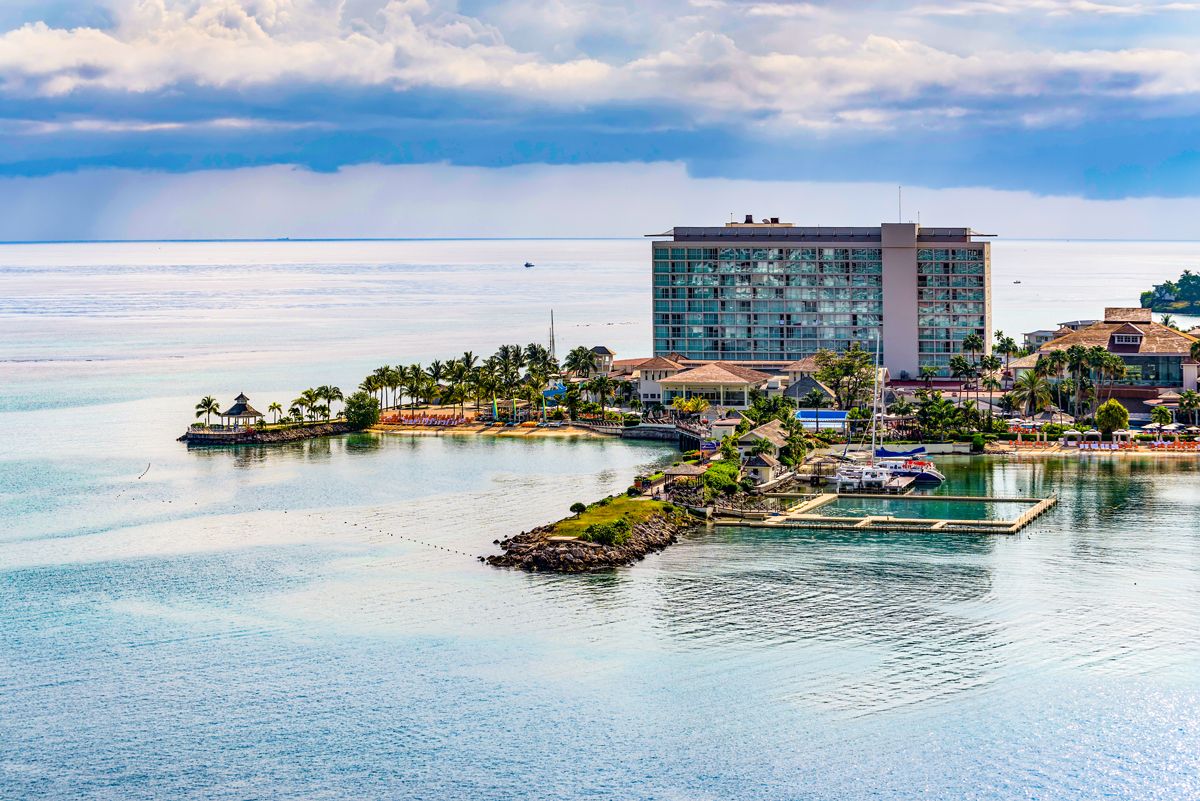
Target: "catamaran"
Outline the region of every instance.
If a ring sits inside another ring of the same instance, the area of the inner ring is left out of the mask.
[[[879,344],[877,340],[871,408],[871,448],[869,457],[866,465],[849,465],[841,468],[828,480],[840,491],[844,489],[857,490],[883,488],[892,477],[909,477],[917,484],[932,485],[941,484],[946,478],[931,461],[920,457],[914,452],[891,455],[885,449],[877,448],[877,423],[881,412],[883,393],[879,378]],[[922,447],[920,453],[925,453]]]
[[[900,458],[883,458],[876,461],[875,465],[888,471],[894,476],[912,477],[917,484],[937,485],[945,481],[945,477],[932,462],[925,459],[909,458],[902,457]]]

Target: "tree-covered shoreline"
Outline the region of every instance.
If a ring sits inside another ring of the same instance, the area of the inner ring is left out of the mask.
[[[1200,274],[1185,269],[1177,280],[1164,282],[1153,286],[1151,290],[1141,293],[1140,300],[1141,307],[1150,309],[1156,312],[1165,313],[1200,314]]]

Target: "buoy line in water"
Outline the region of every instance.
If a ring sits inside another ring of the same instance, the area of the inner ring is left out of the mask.
[[[403,535],[397,535],[393,532],[390,532],[383,529],[377,529],[364,524],[342,521],[347,525],[351,525],[391,537],[395,537],[408,542],[455,554],[471,557],[472,555],[457,549],[447,547]]]

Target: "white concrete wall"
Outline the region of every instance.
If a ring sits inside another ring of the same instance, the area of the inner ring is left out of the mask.
[[[917,297],[917,225],[913,223],[882,223],[881,228],[883,269],[883,361],[891,375],[898,378],[903,372],[915,378],[919,373]]]

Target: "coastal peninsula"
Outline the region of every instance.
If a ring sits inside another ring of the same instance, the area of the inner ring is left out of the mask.
[[[485,560],[489,565],[535,571],[577,573],[629,565],[676,542],[681,534],[699,523],[680,507],[661,501],[628,497],[621,495],[603,499],[589,506],[579,503],[572,507],[573,515],[550,525],[542,526],[498,542],[504,553],[488,556]]]

